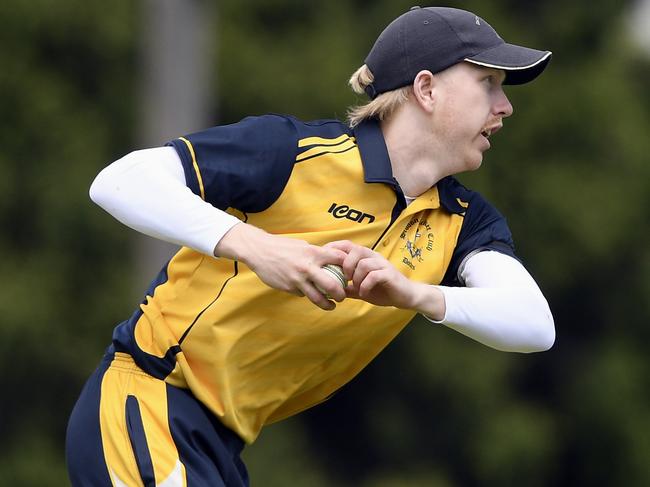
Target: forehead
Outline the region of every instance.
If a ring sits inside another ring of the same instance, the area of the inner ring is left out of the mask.
[[[506,74],[504,70],[482,66],[467,62],[461,62],[443,71],[443,73],[453,76],[457,75],[460,76],[471,76],[477,78],[481,78],[487,76],[494,76],[501,82],[505,81]]]

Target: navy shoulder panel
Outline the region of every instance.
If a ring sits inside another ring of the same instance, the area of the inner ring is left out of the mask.
[[[353,136],[353,132],[351,128],[339,120],[331,119],[325,119],[306,122],[301,121],[291,116],[287,116],[295,125],[297,131],[298,139],[305,139],[311,137],[317,137],[327,139],[335,139],[343,135]]]
[[[457,286],[462,285],[457,276],[459,267],[465,258],[473,252],[484,250],[494,250],[516,258],[512,236],[511,232],[503,215],[477,192],[469,190],[452,177],[448,177],[439,182],[439,190],[442,206],[452,213],[464,213],[464,220],[450,264],[442,281],[443,285]]]
[[[337,120],[319,120],[308,122],[303,122],[296,119],[292,119],[295,124],[299,139],[299,143],[298,155],[296,161],[298,163],[311,160],[326,154],[338,154],[354,149],[356,145],[352,130],[348,126]]]
[[[296,157],[298,136],[295,122],[288,117],[277,115],[248,117],[237,123],[214,127],[173,140],[169,144],[176,149],[183,163],[187,184],[193,191],[218,208],[223,209],[230,207],[246,212],[259,212],[269,207],[281,194],[290,176]]]

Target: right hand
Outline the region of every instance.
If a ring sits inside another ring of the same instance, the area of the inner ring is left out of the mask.
[[[341,302],[346,296],[345,290],[321,267],[326,264],[342,265],[347,254],[339,249],[316,246],[302,240],[273,235],[246,223],[238,223],[224,235],[215,248],[214,252],[215,256],[229,258],[243,262],[254,271],[261,280],[270,287],[299,296],[305,296],[314,304],[325,310],[333,310],[336,305],[319,291],[317,285],[336,301]]]

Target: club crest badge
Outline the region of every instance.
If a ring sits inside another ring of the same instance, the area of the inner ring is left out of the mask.
[[[400,235],[400,237],[404,242],[402,249],[403,256],[402,263],[413,270],[416,269],[417,264],[424,261],[426,252],[432,252],[434,243],[434,236],[431,225],[424,219],[421,220],[419,216],[414,216],[408,223]]]

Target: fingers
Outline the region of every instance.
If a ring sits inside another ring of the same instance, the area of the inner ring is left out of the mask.
[[[375,304],[385,305],[389,303],[384,303],[385,292],[380,289],[390,282],[390,270],[382,268],[379,269],[370,271],[361,279],[359,283],[354,283],[348,286],[345,290],[347,298],[356,299],[360,299]]]
[[[325,310],[333,310],[336,305],[332,300],[339,302],[343,301],[346,297],[345,291],[341,284],[328,272],[321,268],[327,264],[334,264],[342,267],[344,262],[348,255],[343,249],[335,246],[325,246],[319,247],[315,246],[313,249],[315,253],[313,261],[313,265],[308,268],[306,274],[307,280],[298,286],[299,290],[313,303]]]
[[[340,282],[321,267],[327,264],[334,264],[342,267],[348,254],[345,250],[350,245],[332,246],[322,246],[312,245],[305,241],[269,235],[270,244],[265,246],[266,251],[262,253],[258,252],[255,259],[251,259],[248,264],[261,280],[271,287],[298,296],[305,296],[314,304],[325,310],[333,310],[336,305],[333,300],[340,302],[346,298],[346,294]]]
[[[317,284],[307,280],[297,285],[294,289],[285,291],[297,297],[305,297],[317,306],[324,310],[329,311],[335,309],[336,305],[331,299],[340,302],[347,297],[343,288],[330,277],[326,277],[322,284]],[[325,293],[321,292],[319,288],[323,290]]]
[[[366,257],[358,260],[355,267],[354,267],[352,279],[353,285],[360,290],[362,285],[372,272],[386,268],[387,262],[380,258]]]
[[[379,262],[384,261],[383,257],[371,250],[365,247],[358,246],[351,249],[347,255],[342,265],[345,274],[349,279],[354,281],[356,276],[361,276],[366,274],[377,266]],[[357,283],[361,281],[358,279]]]
[[[320,266],[327,264],[331,264],[342,265],[347,256],[347,252],[343,250],[336,247],[325,246],[321,247],[315,247],[319,250],[315,258],[315,262]]]
[[[400,308],[408,308],[411,304],[413,295],[412,282],[399,272],[395,266],[379,253],[349,241],[334,241],[325,246],[337,249],[347,253],[342,265],[346,277],[351,281],[345,291],[346,297],[363,300],[369,303],[381,306],[394,306]]]
[[[331,247],[346,252],[345,259],[341,265],[347,278],[353,281],[354,286],[357,290],[359,285],[365,278],[369,272],[390,265],[385,258],[376,252],[366,247],[354,243],[348,240],[341,240],[328,243],[323,247]]]
[[[323,248],[333,248],[338,249],[346,253],[349,253],[351,249],[359,245],[349,240],[341,240],[337,241],[330,242],[324,245]]]
[[[333,301],[329,300],[313,283],[307,281],[302,284],[300,288],[300,292],[314,304],[324,310],[329,311],[335,309],[336,305]],[[341,293],[343,293],[342,288],[341,289]]]
[[[344,251],[333,247],[329,248],[313,246],[311,250],[313,252],[311,263],[302,268],[302,276],[295,284],[296,293],[304,296],[321,309],[329,311],[335,309],[336,305],[333,301],[342,302],[346,297],[344,289],[340,282],[329,272],[323,269],[324,265],[329,264],[342,265],[347,255]]]
[[[358,294],[361,299],[369,297],[375,287],[389,282],[390,276],[390,270],[383,268],[378,268],[380,269],[373,270],[367,273],[361,282],[358,287]]]

